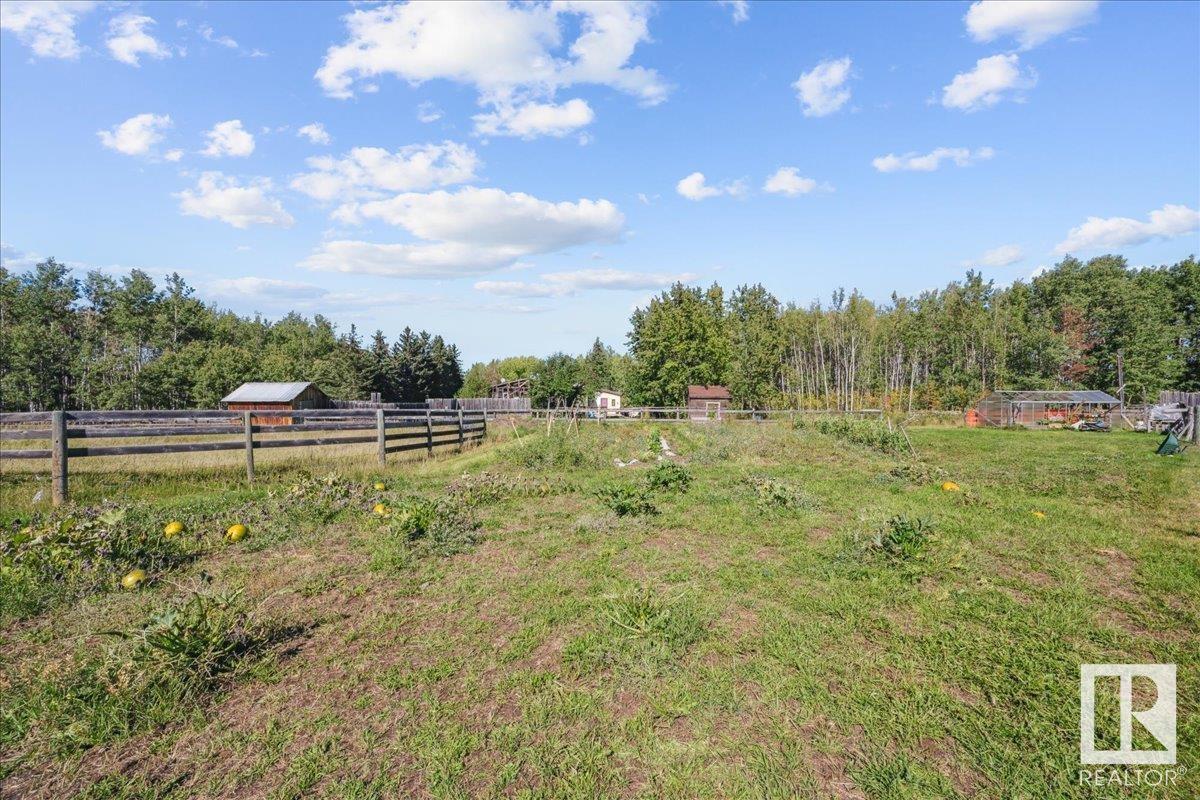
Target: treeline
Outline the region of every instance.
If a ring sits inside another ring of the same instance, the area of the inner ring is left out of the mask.
[[[673,406],[685,402],[687,384],[727,384],[737,405],[746,407],[962,409],[992,389],[1086,388],[1118,393],[1122,371],[1127,401],[1153,400],[1161,389],[1200,390],[1200,267],[1192,257],[1171,266],[1131,269],[1122,257],[1104,256],[1084,262],[1070,257],[1029,281],[1000,288],[973,272],[943,288],[877,305],[857,292],[836,291],[828,303],[783,304],[762,285],[740,286],[728,295],[717,283],[706,289],[677,284],[632,313],[627,355],[619,355],[598,342],[582,356],[518,357],[472,366],[461,394],[481,397],[500,378],[531,377],[534,405],[586,403],[598,388],[612,388],[624,394],[626,405]]]
[[[216,407],[221,398],[244,381],[312,380],[334,399],[362,399],[377,391],[388,401],[422,401],[428,396],[453,396],[462,384],[459,350],[439,337],[406,329],[391,346],[379,331],[365,348],[354,327],[342,334],[321,314],[309,319],[294,313],[272,323],[260,317],[247,318],[202,302],[180,276],[172,274],[161,288],[145,273],[135,269],[119,280],[95,270],[80,280],[67,267],[52,258],[19,275],[0,267],[0,408],[11,410]]]

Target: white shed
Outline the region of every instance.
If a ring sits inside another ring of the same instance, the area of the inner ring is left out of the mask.
[[[621,407],[621,394],[610,390],[599,390],[596,394],[594,404],[596,408],[602,411],[607,410],[619,410]]]

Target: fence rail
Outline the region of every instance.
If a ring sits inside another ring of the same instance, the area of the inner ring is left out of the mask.
[[[736,409],[724,408],[711,410],[698,407],[671,406],[667,407],[625,407],[618,409],[587,407],[534,408],[527,413],[534,418],[592,420],[600,422],[649,420],[671,422],[740,420],[757,422],[826,414],[844,416],[880,417],[885,413],[879,409],[860,409],[852,411],[817,409],[812,410],[790,409]]]
[[[0,459],[49,459],[52,478],[52,501],[57,505],[68,500],[68,463],[72,458],[244,450],[248,482],[254,480],[254,451],[258,449],[376,443],[378,463],[385,464],[388,454],[424,449],[430,455],[436,447],[455,446],[459,448],[486,437],[487,419],[483,412],[462,410],[353,409],[230,411],[189,410],[181,411],[68,411],[0,413],[0,441],[48,441],[48,448],[0,449]],[[71,446],[71,439],[125,439],[212,435],[237,437],[218,441],[150,443],[90,446]],[[316,432],[314,437],[255,439],[256,434]],[[256,417],[293,419],[288,424],[255,424]],[[368,434],[332,437],[331,432],[372,431]]]

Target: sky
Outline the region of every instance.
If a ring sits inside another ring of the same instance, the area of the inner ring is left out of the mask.
[[[942,286],[975,268],[1000,285],[1027,278],[1063,257],[1119,253],[1136,266],[1173,263],[1200,250],[1200,2],[659,3],[236,3],[2,2],[0,6],[0,229],[5,267],[20,272],[51,255],[79,270],[180,272],[207,302],[276,319],[292,309],[393,337],[406,326],[441,334],[459,346],[466,362],[510,355],[584,351],[595,337],[622,350],[631,311],[677,279],[697,285],[762,283],[782,301],[807,305],[845,286],[878,301]]]

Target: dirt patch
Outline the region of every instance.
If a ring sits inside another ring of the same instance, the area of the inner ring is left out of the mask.
[[[922,739],[919,744],[919,750],[924,759],[949,780],[959,794],[969,797],[975,795],[986,783],[982,776],[962,763],[957,742],[949,737],[938,739]]]
[[[1097,557],[1095,566],[1088,571],[1089,586],[1116,600],[1132,603],[1137,602],[1142,598],[1135,585],[1136,561],[1124,552],[1111,549],[1099,549],[1094,552]]]

